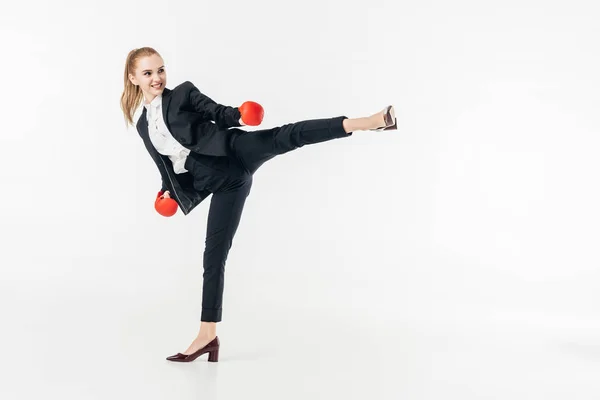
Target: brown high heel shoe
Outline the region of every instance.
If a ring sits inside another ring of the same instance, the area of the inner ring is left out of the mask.
[[[209,353],[208,360],[210,362],[218,362],[220,343],[218,336],[202,348],[191,354],[187,355],[180,353],[165,358],[170,361],[179,362],[189,362],[193,361],[201,355],[205,353]]]
[[[374,131],[397,130],[397,119],[396,121],[394,106],[390,105],[386,107],[384,117],[384,121],[385,125],[381,127],[374,129],[369,130]]]

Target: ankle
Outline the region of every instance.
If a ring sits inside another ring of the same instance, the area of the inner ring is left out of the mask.
[[[216,331],[217,323],[213,322],[202,321],[200,325],[199,333],[198,334],[198,338],[214,338],[216,335]]]
[[[376,128],[379,122],[376,120],[376,116],[370,116],[366,117],[347,119],[343,119],[343,127],[346,133],[357,131],[363,131]]]

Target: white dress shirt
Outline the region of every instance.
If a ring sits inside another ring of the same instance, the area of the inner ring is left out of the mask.
[[[184,167],[186,159],[190,152],[190,150],[182,146],[171,134],[165,124],[162,112],[162,95],[158,95],[149,105],[144,97],[142,103],[147,111],[148,130],[150,139],[152,143],[159,153],[168,156],[172,163],[174,172],[178,174],[188,172]]]

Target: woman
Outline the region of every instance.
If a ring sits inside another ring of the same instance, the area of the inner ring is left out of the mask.
[[[257,103],[247,102],[238,107],[220,105],[202,93],[190,82],[185,82],[171,90],[166,88],[167,78],[163,60],[157,51],[148,47],[131,50],[127,57],[121,106],[127,123],[134,125],[133,116],[138,106],[142,105],[142,114],[135,126],[161,175],[162,185],[155,201],[155,207],[160,214],[170,216],[179,207],[185,215],[212,193],[208,217],[203,264],[204,268],[201,323],[199,333],[186,351],[166,358],[171,361],[187,362],[209,352],[209,361],[218,361],[219,340],[216,334],[216,323],[221,321],[225,263],[240,220],[245,200],[251,190],[253,174],[264,162],[276,156],[306,145],[351,136],[353,131],[366,130],[393,130],[397,129],[393,106],[389,106],[379,113],[363,118],[350,119],[344,116],[303,121],[269,129],[248,132],[237,128],[244,125],[258,125],[262,119],[262,108]],[[172,212],[164,211],[174,205]]]

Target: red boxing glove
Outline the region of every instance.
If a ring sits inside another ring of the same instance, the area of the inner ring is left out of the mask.
[[[241,118],[245,125],[256,126],[262,122],[264,114],[264,110],[262,106],[256,102],[250,101],[246,101],[238,108],[241,114]]]
[[[161,197],[163,193],[161,190],[157,195],[155,202],[155,208],[158,213],[166,217],[170,217],[174,215],[178,209],[178,205],[176,201],[171,198],[165,198]]]

